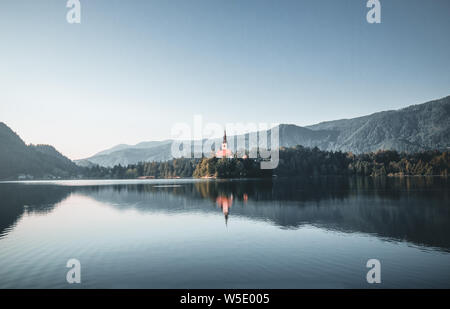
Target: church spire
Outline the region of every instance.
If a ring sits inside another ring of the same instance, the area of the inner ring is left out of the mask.
[[[224,130],[223,144],[226,144],[227,143],[226,130]]]

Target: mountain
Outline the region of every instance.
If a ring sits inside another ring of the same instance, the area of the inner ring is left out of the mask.
[[[21,175],[28,175],[37,178],[69,177],[74,176],[79,172],[79,167],[69,159],[57,151],[54,147],[47,145],[26,145],[21,138],[4,123],[0,121],[0,179],[16,179]]]
[[[172,140],[166,144],[157,144],[153,146],[149,146],[148,148],[135,148],[132,146],[128,148],[111,152],[97,154],[87,159],[77,160],[74,162],[80,166],[88,167],[96,165],[111,167],[115,165],[120,165],[124,166],[144,161],[164,161],[172,159],[171,148]]]
[[[162,141],[156,141],[142,142],[135,145],[120,144],[115,146],[111,148],[100,152],[94,155],[95,156],[109,155],[110,154],[121,150],[130,149],[148,149],[157,146],[171,144],[173,140],[166,140]]]
[[[356,153],[372,152],[381,149],[389,149],[404,152],[414,152],[432,149],[444,150],[450,148],[450,96],[441,99],[392,111],[385,111],[357,118],[323,122],[312,126],[302,127],[291,124],[279,124],[280,146],[289,147],[297,145],[302,145],[306,147],[317,147],[322,150],[351,152]],[[142,161],[162,161],[171,159],[171,149],[172,139],[158,142],[145,142],[135,145],[126,145],[122,144],[101,152],[89,158],[76,161],[77,164],[85,166],[97,165],[104,166],[125,165],[132,164]],[[251,148],[255,145],[249,145],[249,135],[245,135],[246,146]],[[230,136],[229,140],[237,137]]]
[[[379,149],[390,149],[407,152],[414,152],[432,149],[447,149],[450,145],[450,96],[422,104],[410,106],[399,110],[379,112],[368,116],[320,123],[306,128],[313,130],[328,130],[338,133],[336,140],[328,145],[327,150],[334,150],[351,151],[357,153],[375,151]]]

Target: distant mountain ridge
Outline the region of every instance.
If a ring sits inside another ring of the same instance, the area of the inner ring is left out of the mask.
[[[411,106],[399,110],[385,111],[361,117],[324,122],[310,126],[302,127],[291,124],[279,124],[280,146],[285,147],[300,145],[307,147],[317,147],[322,150],[360,153],[376,151],[382,149],[389,149],[404,152],[414,152],[433,149],[446,150],[450,147],[450,96],[425,103]],[[87,166],[97,165],[104,166],[125,165],[148,161],[163,161],[172,159],[171,150],[172,139],[163,141],[157,141],[143,142],[136,145],[126,145],[122,144],[103,151],[89,158],[75,161],[78,165]],[[246,138],[248,148],[248,134]],[[229,139],[236,138],[230,135]]]
[[[163,141],[158,141],[142,142],[135,145],[121,144],[115,146],[109,149],[104,150],[94,155],[95,156],[107,155],[117,151],[128,149],[144,149],[153,148],[151,147],[167,144],[171,144],[173,140],[165,140]]]
[[[347,119],[325,122],[306,127],[313,130],[331,130],[339,133],[335,142],[330,144],[326,150],[333,150],[352,151],[356,153],[375,151],[379,149],[391,149],[399,151],[412,152],[433,149],[447,149],[450,145],[450,96],[422,104],[414,105],[398,110],[380,112],[371,115],[351,119]]]

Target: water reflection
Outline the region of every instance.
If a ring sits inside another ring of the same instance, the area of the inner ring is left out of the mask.
[[[56,204],[62,201],[71,193],[72,189],[69,187],[49,185],[32,186],[4,183],[0,185],[0,237],[3,235],[5,230],[12,227],[18,219],[26,213],[30,214],[34,213],[39,214],[43,214],[51,212]]]
[[[284,229],[296,229],[304,225],[314,225],[325,229],[350,233],[361,233],[373,235],[386,240],[405,241],[421,246],[438,248],[450,252],[450,221],[449,184],[447,178],[418,177],[411,178],[309,178],[268,180],[192,181],[188,180],[120,182],[108,185],[98,185],[91,183],[86,186],[81,182],[74,186],[50,184],[0,184],[1,205],[0,210],[0,235],[5,234],[24,213],[37,212],[42,213],[51,212],[54,205],[62,201],[71,194],[81,194],[118,209],[134,209],[140,212],[151,212],[174,213],[197,212],[218,215],[220,210],[227,226],[233,217],[266,222]]]
[[[221,195],[216,198],[216,202],[219,208],[222,209],[225,219],[225,224],[227,227],[228,219],[228,215],[233,203],[233,194],[228,195],[230,196],[225,195]],[[242,196],[245,205],[248,200],[248,195],[249,194],[245,193]]]
[[[216,200],[217,205],[221,208],[223,213],[225,217],[225,225],[227,225],[228,219],[229,209],[231,208],[233,200],[233,195],[227,196],[222,196],[224,195],[217,197]]]

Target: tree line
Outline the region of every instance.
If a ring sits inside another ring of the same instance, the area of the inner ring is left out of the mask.
[[[132,179],[140,177],[165,178],[205,177],[226,178],[254,178],[278,176],[314,176],[337,175],[386,176],[433,175],[447,176],[450,169],[450,161],[449,152],[430,151],[408,154],[390,150],[381,150],[376,152],[356,155],[350,152],[332,151],[322,151],[317,148],[309,148],[301,146],[289,147],[280,147],[279,164],[275,170],[260,170],[260,163],[262,159],[244,159],[236,157],[227,159],[211,158],[194,159],[184,158],[174,159],[163,162],[142,162],[125,166],[104,167],[96,166],[83,169],[83,177],[92,178]]]

